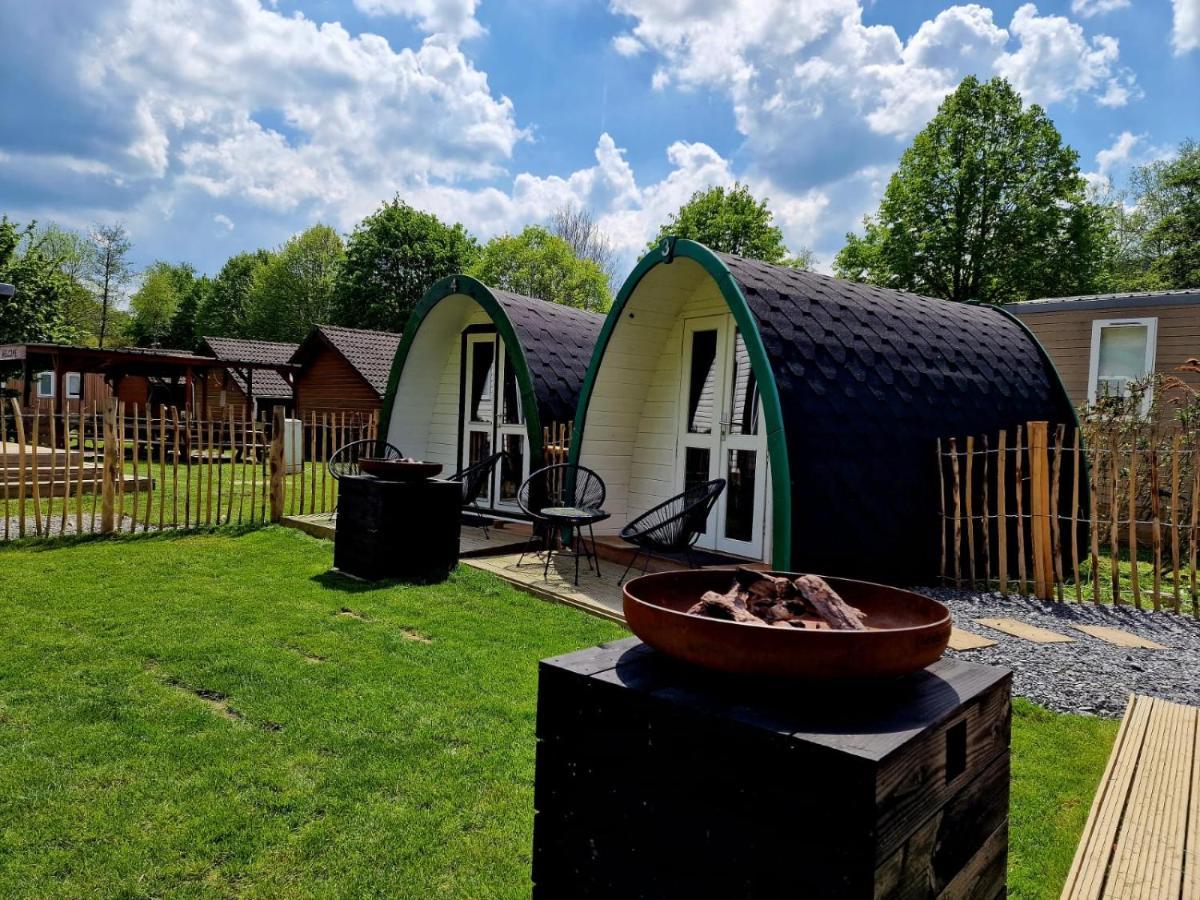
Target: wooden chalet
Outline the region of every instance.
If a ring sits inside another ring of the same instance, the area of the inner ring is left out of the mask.
[[[400,342],[400,334],[319,324],[309,333],[289,360],[297,369],[294,385],[296,415],[307,421],[311,414],[318,416],[328,412],[355,412],[370,415],[380,411],[387,388],[388,379]]]
[[[294,410],[293,385],[294,375],[290,361],[300,345],[289,343],[212,336],[203,338],[200,350],[225,364],[224,368],[209,369],[206,374],[209,409],[223,418],[229,409],[239,418],[245,409],[253,419],[266,414],[277,405],[283,405],[289,414]],[[256,368],[265,365],[279,368]]]

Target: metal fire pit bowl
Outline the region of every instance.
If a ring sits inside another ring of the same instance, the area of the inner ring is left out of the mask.
[[[358,460],[358,464],[362,471],[382,480],[393,481],[419,481],[436,476],[442,471],[442,464],[419,461],[411,461],[365,457]]]
[[[941,658],[947,646],[953,624],[948,608],[918,593],[867,582],[837,578],[825,579],[846,602],[865,612],[867,631],[765,627],[690,615],[685,612],[709,590],[725,593],[734,582],[734,568],[722,568],[654,573],[632,579],[624,585],[623,610],[629,627],[644,643],[669,656],[704,668],[743,675],[814,679],[868,679],[896,677],[920,670]],[[772,572],[793,579],[798,573]]]

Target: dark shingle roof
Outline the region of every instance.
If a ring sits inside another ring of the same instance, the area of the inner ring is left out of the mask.
[[[938,574],[939,492],[935,440],[940,437],[990,434],[1032,420],[1073,423],[1074,412],[1057,376],[1040,347],[1019,322],[995,308],[942,301],[718,254],[740,286],[758,326],[780,395],[791,475],[793,564],[801,569],[889,580],[928,579]]]
[[[287,364],[298,348],[297,344],[225,337],[204,337],[203,344],[215,358],[230,363]],[[293,395],[292,389],[277,371],[268,369],[254,369],[252,377],[254,397],[268,399],[290,399]],[[230,368],[229,375],[243,392],[249,395],[248,383],[243,373]]]
[[[1132,309],[1148,307],[1200,303],[1200,288],[1145,292],[1132,292],[1043,298],[1010,304],[1006,308],[1016,314],[1089,309],[1127,308]]]
[[[598,336],[605,320],[603,315],[492,288],[493,295],[506,312],[524,352],[537,398],[540,418],[544,427],[552,423],[566,423],[574,419],[579,395]]]
[[[302,362],[312,351],[314,341],[324,340],[336,350],[367,382],[380,398],[386,393],[388,378],[401,338],[400,334],[330,325],[317,325],[300,346],[292,358],[296,362]]]

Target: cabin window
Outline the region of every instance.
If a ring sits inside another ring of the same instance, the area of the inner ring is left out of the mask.
[[[1108,397],[1128,397],[1131,382],[1143,379],[1154,371],[1157,328],[1157,318],[1137,318],[1139,319],[1097,320],[1093,324],[1089,370],[1089,402],[1094,403]],[[1142,412],[1147,412],[1151,398],[1148,390]]]
[[[37,377],[37,396],[40,398],[53,398],[55,394],[54,376],[54,372],[41,372]]]
[[[718,331],[705,329],[693,331],[692,338],[691,367],[688,397],[687,429],[690,434],[711,434],[713,429],[714,405],[716,394]]]
[[[471,343],[472,358],[470,392],[470,422],[491,422],[493,418],[493,396],[495,348],[494,342],[479,342]]]
[[[730,424],[730,433],[742,435],[754,435],[758,433],[759,390],[752,369],[748,352],[741,331],[736,329],[735,336],[731,376],[729,381],[731,394],[729,405]]]
[[[79,399],[81,395],[82,381],[81,374],[76,372],[68,372],[65,377],[65,385],[66,397],[69,399]]]

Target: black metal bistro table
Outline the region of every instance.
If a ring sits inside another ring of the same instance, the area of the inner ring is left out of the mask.
[[[610,514],[602,510],[571,507],[549,507],[539,510],[539,515],[549,520],[551,532],[547,537],[547,555],[545,565],[544,578],[548,577],[548,571],[552,554],[551,549],[554,537],[553,532],[559,528],[566,529],[570,535],[570,541],[575,559],[575,569],[574,582],[577,587],[579,583],[579,548],[582,530],[586,527],[592,539],[592,549],[585,549],[585,554],[589,560],[589,568],[594,563],[596,575],[600,575],[598,559],[594,551],[594,534],[591,529],[595,524],[609,518]]]
[[[339,496],[335,535],[334,564],[339,571],[366,579],[393,578],[427,582],[443,580],[458,564],[462,489],[458,482],[433,479],[414,481],[388,481],[368,475],[346,475],[338,481]]]

